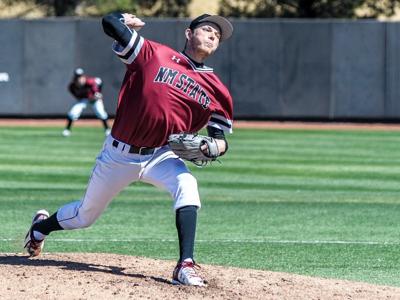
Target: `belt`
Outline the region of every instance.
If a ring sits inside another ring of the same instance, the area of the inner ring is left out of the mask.
[[[129,147],[129,153],[133,153],[143,155],[149,155],[154,153],[155,149],[155,148],[142,147],[138,147],[133,145],[127,145],[125,146]],[[116,140],[115,139],[112,143],[113,146],[117,148],[119,148],[118,147],[120,143]]]

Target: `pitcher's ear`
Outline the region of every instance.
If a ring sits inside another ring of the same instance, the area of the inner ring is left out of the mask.
[[[189,28],[188,27],[185,31],[185,36],[187,40],[190,40],[192,37],[193,33],[191,29]]]

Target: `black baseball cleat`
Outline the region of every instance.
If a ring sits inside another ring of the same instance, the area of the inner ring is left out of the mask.
[[[24,249],[26,249],[27,253],[32,257],[38,256],[41,252],[43,248],[44,244],[44,239],[39,241],[34,239],[32,228],[34,224],[46,219],[49,217],[49,213],[45,210],[43,209],[36,212],[32,220],[32,222],[31,226],[26,235],[24,245]]]

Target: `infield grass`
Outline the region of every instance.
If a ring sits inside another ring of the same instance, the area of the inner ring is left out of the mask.
[[[203,206],[200,210],[195,257],[199,263],[216,264],[296,273],[322,277],[347,279],[396,286],[400,286],[399,270],[400,266],[400,132],[386,131],[269,130],[236,129],[234,134],[229,137],[229,153],[211,167],[203,168],[189,166],[198,180]],[[34,212],[43,207],[52,213],[60,206],[81,197],[104,138],[102,128],[76,127],[70,139],[61,137],[61,127],[0,127],[0,252],[21,252],[22,241]],[[109,252],[173,260],[177,259],[177,240],[171,201],[167,193],[145,184],[137,183],[129,186],[117,197],[93,226],[82,230],[55,232],[48,239],[45,252]]]

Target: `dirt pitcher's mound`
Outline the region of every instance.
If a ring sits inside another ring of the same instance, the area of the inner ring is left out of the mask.
[[[44,254],[37,258],[29,259],[25,256],[20,254],[0,254],[0,299],[400,299],[400,288],[373,285],[364,283],[336,280],[330,280],[289,274],[255,270],[203,265],[199,272],[208,282],[207,287],[191,287],[175,286],[170,283],[171,273],[174,267],[175,262],[128,256],[108,254],[63,254]]]

